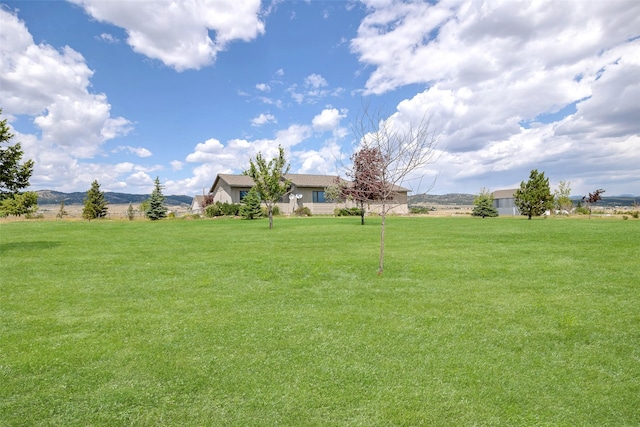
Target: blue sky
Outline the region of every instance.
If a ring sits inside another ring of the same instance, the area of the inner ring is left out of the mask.
[[[107,192],[149,193],[157,175],[165,187],[165,194],[199,194],[211,185],[217,173],[240,173],[258,151],[267,157],[275,155],[278,145],[284,146],[293,173],[342,174],[357,143],[351,130],[365,107],[382,112],[381,118],[408,125],[427,115],[439,139],[437,161],[416,172],[406,186],[421,193],[437,178],[430,193],[477,193],[484,187],[493,190],[516,187],[534,168],[545,172],[554,188],[560,180],[571,182],[572,194],[580,195],[603,187],[608,194],[640,194],[640,3],[636,1],[503,2],[485,1],[402,2],[389,0],[349,1],[162,1],[158,2],[75,0],[71,1],[5,1],[0,9],[0,105],[26,155],[36,161],[31,190],[86,191],[95,178]]]

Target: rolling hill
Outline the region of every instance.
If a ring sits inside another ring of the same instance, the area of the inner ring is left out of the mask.
[[[77,192],[67,193],[49,190],[38,190],[38,205],[60,204],[63,200],[66,205],[83,205],[86,192]],[[110,204],[129,204],[127,203],[139,204],[150,197],[150,195],[132,194],[109,192],[105,192],[105,199]],[[165,196],[165,204],[174,206],[185,205],[190,205],[193,197],[184,195],[172,195],[170,196]]]

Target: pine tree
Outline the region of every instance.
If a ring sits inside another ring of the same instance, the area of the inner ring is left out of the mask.
[[[0,121],[0,201],[13,197],[29,186],[29,179],[32,175],[34,163],[32,160],[28,160],[21,164],[23,153],[20,142],[5,148],[1,144],[9,144],[14,135],[11,133],[6,119]],[[31,200],[33,196],[28,196],[27,199]],[[27,210],[33,206],[25,206]],[[2,109],[0,109],[0,114],[2,113]],[[27,200],[23,198],[22,202]]]
[[[479,216],[483,218],[488,217],[498,217],[498,212],[497,208],[493,206],[493,196],[487,189],[483,188],[478,196],[474,200],[474,208],[472,212],[472,216]]]
[[[162,187],[158,176],[154,181],[155,187],[149,199],[148,198],[149,204],[147,209],[145,212],[146,217],[152,220],[156,220],[164,218],[167,216],[167,208],[164,204],[165,198],[162,193]]]
[[[527,215],[529,220],[534,216],[540,216],[548,210],[552,208],[554,199],[549,186],[549,179],[544,177],[544,172],[540,173],[535,169],[530,171],[530,176],[528,182],[522,181],[519,189],[515,193],[515,203],[520,211],[521,215]]]
[[[135,216],[135,210],[133,207],[131,202],[130,202],[128,207],[126,213],[127,218],[131,221],[134,220]]]
[[[97,218],[104,218],[107,214],[107,203],[104,196],[104,192],[100,191],[100,186],[96,179],[94,180],[84,200],[84,206],[82,214],[83,218],[90,220]]]
[[[240,215],[245,219],[253,219],[261,217],[262,215],[261,199],[255,187],[252,187],[250,191],[246,194],[241,203],[240,211]]]

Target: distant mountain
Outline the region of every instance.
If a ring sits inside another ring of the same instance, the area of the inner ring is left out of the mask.
[[[476,196],[472,194],[452,193],[442,195],[420,194],[408,196],[408,203],[410,206],[420,204],[443,205],[472,205],[473,201]]]
[[[620,196],[615,196],[609,197],[603,196],[601,200],[597,202],[595,206],[604,206],[608,207],[625,206],[634,206],[634,203],[640,204],[640,196],[626,195],[622,195]],[[582,200],[582,196],[571,196],[571,198],[574,202],[576,204]]]
[[[38,205],[60,204],[64,200],[65,205],[82,205],[86,196],[86,192],[77,192],[67,193],[48,190],[38,190]],[[112,192],[105,192],[105,198],[108,203],[113,204],[139,204],[148,199],[150,195],[129,194]],[[183,195],[173,195],[169,196],[165,196],[165,204],[172,206],[178,206],[183,204],[190,205],[192,201],[192,197]]]
[[[409,206],[416,205],[473,205],[473,201],[476,195],[470,194],[451,193],[442,195],[420,194],[408,196],[408,202]],[[614,207],[619,206],[633,206],[634,202],[640,204],[640,196],[624,195],[619,196],[607,197],[602,197],[602,200],[597,203],[596,206]],[[576,205],[582,198],[582,196],[570,196]]]

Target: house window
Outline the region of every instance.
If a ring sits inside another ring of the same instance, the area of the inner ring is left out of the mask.
[[[239,191],[240,197],[240,201],[242,201],[247,195],[249,191],[247,190],[241,190]]]
[[[327,202],[325,198],[325,192],[323,191],[313,191],[313,203],[325,203]]]

